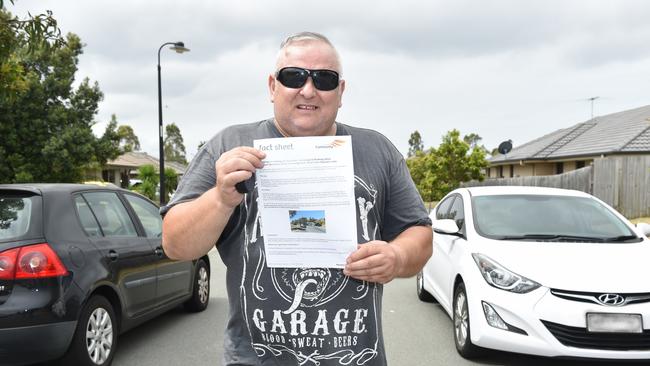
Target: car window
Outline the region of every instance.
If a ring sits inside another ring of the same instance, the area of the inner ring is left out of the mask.
[[[95,217],[88,206],[88,205],[84,198],[78,195],[75,198],[75,206],[82,226],[87,235],[93,237],[99,237],[103,235],[101,231],[98,223]]]
[[[147,237],[152,238],[157,238],[161,237],[162,229],[162,220],[158,209],[155,205],[140,197],[128,194],[124,195],[132,207],[143,226]]]
[[[463,204],[463,198],[457,195],[455,200],[454,200],[450,210],[446,218],[451,219],[455,221],[459,229],[464,232],[464,217],[465,219]]]
[[[136,237],[137,233],[133,224],[124,206],[118,197],[116,193],[110,192],[92,192],[90,193],[84,193],[83,196],[89,204],[91,209],[98,221],[105,236],[109,237],[114,236],[119,236]]]
[[[607,238],[635,235],[627,225],[608,208],[596,200],[588,197],[537,195],[494,195],[492,196],[477,196],[472,199],[474,210],[474,220],[477,231],[485,236],[491,237],[533,235],[556,235]]]
[[[454,196],[450,196],[442,201],[438,206],[436,210],[436,219],[440,220],[442,219],[446,219],[447,214],[452,203],[454,199]]]
[[[28,197],[21,197],[0,195],[0,239],[11,239],[20,237],[26,234],[29,229],[32,212],[32,198]]]

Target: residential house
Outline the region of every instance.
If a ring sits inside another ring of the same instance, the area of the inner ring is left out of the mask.
[[[570,127],[558,130],[514,148],[507,155],[497,155],[488,159],[489,166],[486,170],[486,178],[501,178],[550,175],[559,174],[592,165],[595,158],[628,155],[650,155],[650,105],[643,107],[597,117]]]
[[[103,181],[113,183],[123,188],[129,188],[131,180],[137,178],[139,167],[146,165],[153,165],[158,172],[159,170],[159,159],[149,155],[145,152],[129,152],[119,156],[113,160],[107,162],[101,172],[101,178]],[[165,169],[172,168],[180,177],[185,173],[187,166],[176,162],[165,161]]]

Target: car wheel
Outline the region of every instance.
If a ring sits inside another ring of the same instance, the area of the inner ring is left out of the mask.
[[[453,317],[454,339],[457,351],[463,357],[467,359],[471,359],[475,358],[481,354],[482,349],[471,342],[471,333],[470,318],[468,308],[467,294],[464,283],[460,282],[456,287],[454,294],[453,309]]]
[[[187,310],[193,312],[199,312],[204,310],[207,308],[209,300],[210,282],[210,274],[206,262],[201,259],[197,261],[192,293],[192,296],[184,305]]]
[[[427,291],[424,288],[424,284],[423,273],[421,270],[417,275],[416,283],[417,289],[417,294],[419,299],[424,302],[435,303],[437,303],[436,299]]]
[[[118,328],[114,310],[110,302],[104,296],[96,295],[90,298],[82,310],[71,345],[61,364],[66,365],[93,366],[106,366],[110,365],[114,356],[117,344],[118,332]]]

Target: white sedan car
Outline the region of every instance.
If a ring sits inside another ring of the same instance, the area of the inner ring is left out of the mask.
[[[484,348],[542,356],[617,359],[650,359],[650,239],[650,224],[633,225],[617,212],[595,197],[582,192],[549,188],[508,186],[460,188],[447,195],[431,213],[434,231],[433,254],[417,278],[417,292],[420,300],[438,302],[453,320],[455,344],[459,353],[466,358],[477,357]]]

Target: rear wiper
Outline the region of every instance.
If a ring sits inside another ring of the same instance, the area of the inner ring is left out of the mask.
[[[600,237],[580,236],[571,235],[551,234],[525,234],[523,235],[502,236],[497,238],[499,240],[575,240],[580,241],[599,242],[603,242],[606,240]]]

